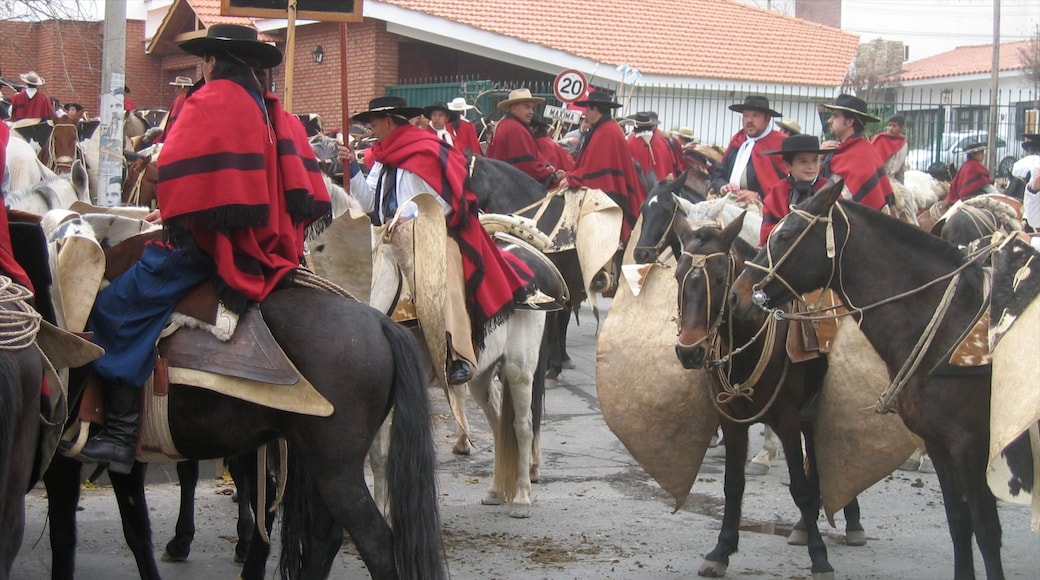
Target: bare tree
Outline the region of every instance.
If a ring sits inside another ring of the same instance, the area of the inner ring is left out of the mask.
[[[96,12],[97,4],[96,0],[0,0],[0,20],[12,20],[34,22],[49,20],[84,20],[91,19]]]
[[[879,38],[859,45],[856,55],[842,86],[843,91],[852,92],[869,102],[884,101],[888,90],[898,85],[898,76],[902,67],[904,52],[903,43],[898,41],[888,41]]]

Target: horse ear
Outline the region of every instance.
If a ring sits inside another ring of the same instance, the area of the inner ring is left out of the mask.
[[[734,241],[740,234],[742,230],[745,217],[747,215],[747,211],[745,210],[722,230],[720,237],[721,241],[727,246],[731,247]]]
[[[680,194],[689,174],[690,170],[688,169],[680,174],[672,183],[672,192],[676,194]]]
[[[89,201],[89,178],[88,173],[84,165],[80,160],[76,160],[71,169],[71,181],[79,201]]]
[[[844,189],[844,181],[840,176],[834,175],[811,199],[819,201],[813,203],[813,207],[818,209],[821,214],[825,211],[829,210],[840,197]],[[817,204],[822,203],[822,208]]]
[[[683,214],[677,212],[673,216],[673,228],[680,241],[681,245],[685,246],[694,233],[693,229]]]

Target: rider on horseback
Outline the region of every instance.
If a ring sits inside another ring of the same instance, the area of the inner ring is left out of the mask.
[[[177,302],[195,285],[212,280],[224,311],[233,316],[243,313],[249,303],[259,302],[293,275],[302,258],[304,231],[331,220],[331,203],[302,127],[295,117],[283,110],[276,96],[265,91],[259,75],[283,60],[279,49],[259,41],[256,30],[236,25],[213,25],[204,36],[180,43],[181,50],[203,58],[203,75],[208,84],[188,98],[175,128],[168,134],[159,170],[159,209],[148,216],[157,223],[165,221],[164,242],[148,244],[140,261],[99,293],[89,325],[94,341],[107,351],[92,367],[105,386],[106,429],[88,441],[78,458],[108,464],[111,471],[128,474],[135,456],[142,388],[155,364],[155,345],[164,324]]]
[[[465,157],[455,148],[443,142],[432,132],[410,125],[409,120],[423,114],[423,109],[408,106],[403,97],[385,96],[370,101],[368,110],[353,116],[350,121],[371,124],[372,135],[379,140],[369,151],[375,163],[366,179],[349,145],[341,147],[340,159],[349,169],[351,194],[358,199],[364,209],[373,213],[377,225],[392,222],[400,207],[403,219],[413,218],[416,210],[409,200],[421,193],[434,193],[446,216],[449,234],[445,315],[446,328],[450,336],[448,379],[451,384],[461,384],[469,381],[477,361],[476,349],[483,346],[485,335],[513,312],[515,299],[527,297],[533,275],[523,263],[499,251],[479,222],[477,200],[465,184],[467,173]]]

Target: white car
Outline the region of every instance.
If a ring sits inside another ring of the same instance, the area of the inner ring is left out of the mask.
[[[988,132],[970,131],[966,132],[950,132],[943,135],[941,148],[937,159],[950,169],[951,175],[955,175],[957,170],[965,159],[964,151],[966,146],[978,142],[986,143],[988,138]],[[910,150],[907,157],[907,163],[912,169],[927,171],[936,160],[934,142],[926,148]],[[1006,142],[998,136],[996,140],[996,148],[998,163],[994,177],[1006,177],[1010,175],[1010,171],[1017,158],[1009,153]]]

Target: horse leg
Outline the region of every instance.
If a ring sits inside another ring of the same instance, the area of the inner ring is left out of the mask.
[[[109,475],[120,511],[124,534],[127,544],[134,556],[142,579],[160,578],[159,572],[152,548],[152,533],[144,489],[144,479],[147,468],[147,464],[134,461],[130,474],[120,474],[109,471]]]
[[[961,447],[963,453],[954,457],[955,468],[966,490],[966,497],[976,543],[982,557],[988,580],[1003,579],[1004,575],[1000,553],[1001,549],[1002,531],[997,510],[996,499],[989,487],[985,477],[987,460],[985,451],[988,447],[971,441]],[[988,432],[987,437],[978,439],[988,440]]]
[[[725,504],[721,530],[716,545],[706,556],[698,572],[699,577],[723,577],[728,567],[729,556],[737,551],[739,538],[739,526],[742,508],[742,499],[745,487],[744,463],[747,455],[748,437],[748,426],[724,421],[722,425],[724,445],[726,449],[724,485]]]
[[[239,516],[237,526],[238,541],[236,545],[234,558],[235,562],[244,564],[241,574],[242,580],[263,579],[266,572],[266,565],[270,552],[270,545],[264,541],[254,518],[257,507],[258,478],[256,456],[260,451],[227,457],[226,466],[235,484],[239,498],[238,505]],[[272,528],[273,516],[265,519],[268,534]]]
[[[474,400],[482,410],[488,423],[489,427],[496,438],[494,445],[496,449],[495,458],[494,472],[498,472],[498,454],[497,449],[500,443],[497,439],[497,434],[499,430],[501,404],[495,405],[492,399],[493,387],[492,383],[493,377],[492,369],[481,368],[468,384],[472,396]],[[486,495],[481,501],[481,505],[501,505],[503,501],[501,491],[496,485],[496,480],[492,476]]]
[[[768,473],[772,461],[778,457],[778,452],[781,444],[778,437],[772,428],[767,425],[763,425],[764,433],[764,440],[762,449],[751,460],[745,469],[747,475],[763,475]]]
[[[373,480],[373,495],[379,509],[385,516],[389,507],[386,483],[386,464],[390,441],[390,432],[393,415],[392,409],[376,434],[369,451],[369,462],[371,467]]]
[[[954,579],[959,580],[973,580],[975,577],[972,548],[972,527],[970,510],[957,489],[957,474],[952,459],[946,449],[937,446],[926,441],[926,451],[932,458],[942,493],[954,552]]]
[[[393,553],[395,538],[389,526],[372,499],[364,479],[363,466],[359,465],[340,465],[331,470],[322,465],[322,478],[315,481],[318,492],[327,509],[320,511],[335,518],[331,527],[324,526],[324,519],[312,520],[312,534],[324,527],[327,532],[334,535],[338,529],[339,541],[314,541],[312,536],[311,545],[315,546],[314,553],[308,555],[304,568],[315,567],[317,562],[327,562],[329,567],[341,544],[343,526],[350,535],[372,578],[397,578],[398,574]],[[301,577],[327,577],[329,571],[327,566],[324,573]],[[330,556],[328,552],[319,552],[322,548],[333,551]],[[335,522],[346,522],[344,526]]]
[[[797,417],[797,411],[792,412],[793,417],[788,421],[777,425],[776,432],[782,444],[790,478],[790,493],[801,514],[801,519],[806,528],[808,552],[812,563],[811,570],[814,579],[834,579],[834,571],[828,560],[827,550],[817,523],[820,506],[820,493],[818,472],[815,467],[814,455],[810,455],[810,473],[806,473],[801,441],[802,429]],[[813,430],[807,425],[804,429],[806,441],[813,442]],[[813,443],[809,443],[808,448],[809,453],[815,452]]]
[[[854,498],[850,503],[843,508],[843,512],[846,520],[846,533],[845,544],[849,546],[862,546],[866,545],[866,536],[860,520],[861,513],[858,498]]]
[[[472,449],[469,435],[470,429],[465,407],[469,392],[467,385],[464,384],[460,385],[453,385],[450,387],[454,393],[458,409],[458,422],[456,432],[456,440],[451,453],[458,455],[470,455]]]
[[[187,460],[176,463],[176,468],[180,490],[180,504],[177,522],[175,526],[175,536],[167,544],[161,559],[166,562],[184,562],[188,557],[195,532],[194,519],[194,494],[197,486],[199,475],[199,462],[194,460]]]
[[[510,518],[530,518],[531,500],[531,481],[530,477],[531,451],[534,438],[533,433],[531,410],[531,376],[528,369],[519,369],[519,373],[511,373],[512,377],[503,377],[502,415],[495,445],[495,464],[496,472],[500,466],[508,473],[516,473],[512,480],[502,484],[512,486],[512,493],[507,492],[506,497],[510,499]],[[506,442],[515,442],[515,447]],[[503,453],[500,461],[500,449]]]
[[[58,454],[53,459],[43,478],[47,491],[48,507],[49,535],[52,556],[51,573],[52,580],[70,580],[74,577],[76,540],[76,511],[80,496],[82,463]]]

